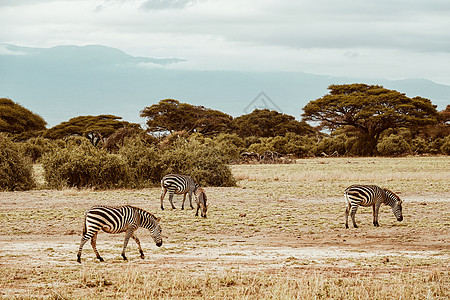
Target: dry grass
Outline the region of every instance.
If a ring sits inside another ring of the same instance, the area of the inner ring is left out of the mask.
[[[407,158],[343,158],[299,160],[296,165],[245,165],[231,166],[239,184],[234,188],[206,188],[210,205],[207,219],[195,218],[192,210],[159,210],[160,189],[98,191],[69,189],[60,191],[46,190],[0,193],[0,297],[23,299],[45,298],[56,299],[215,299],[445,299],[450,298],[450,245],[449,175],[450,157],[411,157]],[[75,261],[84,210],[94,204],[134,204],[162,217],[164,245],[158,249],[152,242],[149,233],[142,229],[137,232],[147,258],[140,261],[136,245],[131,241],[127,250],[130,262],[123,262],[120,257],[123,236],[99,234],[98,249],[106,261],[98,263],[89,244],[84,247],[81,266]],[[405,202],[403,223],[397,222],[387,207],[382,208],[380,218],[381,227],[373,228],[371,209],[360,209],[357,214],[359,229],[345,229],[343,225],[343,189],[353,183],[373,183],[398,191]],[[180,207],[181,197],[175,197],[175,206]]]

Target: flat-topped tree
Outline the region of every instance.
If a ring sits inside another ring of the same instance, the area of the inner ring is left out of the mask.
[[[149,107],[144,108],[141,112],[140,116],[147,119],[148,131],[153,133],[160,132],[170,132],[170,133],[178,131],[196,132],[206,135],[217,134],[223,132],[227,132],[232,119],[231,116],[219,111],[210,109],[203,106],[196,106],[186,103],[182,103],[177,100],[171,99],[165,99]]]
[[[107,138],[119,129],[125,127],[136,128],[140,128],[141,125],[120,120],[123,118],[113,115],[100,115],[96,116],[80,116],[72,118],[68,121],[64,122],[49,129],[44,133],[44,137],[54,139],[59,139],[67,136],[74,135],[86,136],[90,133],[95,132],[101,134],[103,138]]]
[[[263,137],[268,137],[283,136],[290,132],[300,135],[314,135],[318,132],[305,122],[296,120],[294,116],[288,115],[274,110],[264,109],[256,109],[252,112],[235,118],[232,122],[233,131],[242,137],[248,137],[252,136]]]
[[[13,134],[18,134],[30,131],[40,131],[46,129],[46,121],[40,116],[27,109],[20,105],[16,103],[12,100],[7,98],[0,98],[0,132],[7,132]]]
[[[370,155],[375,154],[377,142],[381,135],[385,130],[390,128],[407,127],[411,128],[424,125],[437,123],[438,115],[436,108],[429,99],[419,97],[409,98],[404,94],[394,90],[390,90],[378,85],[354,84],[346,84],[342,85],[329,85],[330,93],[320,98],[310,102],[303,108],[304,112],[303,117],[304,121],[320,121],[322,128],[334,130],[342,126],[351,125],[359,131],[364,150],[366,155]]]

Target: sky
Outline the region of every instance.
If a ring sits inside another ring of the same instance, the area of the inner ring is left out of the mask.
[[[200,70],[284,71],[298,71],[323,75],[394,79],[423,78],[450,85],[450,1],[446,0],[223,0],[22,0],[0,0],[0,44],[8,43],[21,46],[46,48],[61,45],[102,45],[117,48],[133,56],[161,58],[170,57],[184,58],[186,62],[170,65],[165,68]],[[0,53],[6,54],[6,48],[2,47]]]

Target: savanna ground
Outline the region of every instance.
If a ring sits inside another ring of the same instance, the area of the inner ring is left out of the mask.
[[[133,190],[40,190],[0,193],[0,295],[4,298],[100,299],[107,298],[134,299],[150,298],[217,299],[345,299],[448,299],[450,295],[450,157],[409,157],[405,158],[319,158],[298,160],[296,164],[282,165],[232,165],[233,174],[238,181],[238,188],[206,188],[210,204],[207,219],[196,217],[191,209],[180,211],[180,195],[175,198],[176,210],[171,210],[166,195],[164,212],[159,209],[160,188]],[[146,257],[141,261],[135,242],[131,239],[127,251],[128,261],[123,261],[120,255],[124,235],[99,234],[97,246],[105,262],[97,262],[89,242],[83,248],[82,265],[76,262],[84,211],[95,204],[129,204],[141,207],[162,218],[164,245],[157,249],[147,230],[141,228],[138,232]],[[380,228],[372,227],[372,208],[360,208],[356,216],[359,228],[344,229],[344,188],[355,183],[377,184],[397,192],[403,200],[404,222],[397,222],[389,207],[383,206],[380,213]],[[42,170],[36,165],[36,176],[42,184]]]

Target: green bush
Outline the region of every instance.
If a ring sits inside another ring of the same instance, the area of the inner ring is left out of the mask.
[[[82,145],[58,149],[44,155],[42,161],[45,178],[50,187],[57,188],[61,188],[66,186],[80,188],[84,187],[105,189],[112,188],[126,187],[129,182],[129,169],[124,159],[118,155],[110,154],[103,150],[99,150],[88,144],[80,144]]]
[[[443,142],[440,148],[442,154],[449,155],[450,155],[450,135],[448,136],[446,136],[443,140]]]
[[[411,148],[410,146],[402,136],[392,134],[388,136],[381,139],[381,140],[377,145],[377,150],[381,155],[388,156],[394,156],[403,155],[411,152]]]
[[[38,162],[44,153],[51,151],[54,147],[58,144],[48,139],[40,137],[33,137],[23,142],[18,143],[19,148],[21,152],[25,157],[29,157],[33,163]]]
[[[208,140],[203,143],[194,136],[186,140],[183,138],[177,140],[170,149],[165,149],[161,157],[161,167],[163,171],[163,175],[174,173],[188,175],[196,179],[199,184],[203,186],[235,186],[236,183],[232,175],[231,170],[227,164],[229,159],[221,154],[221,150],[217,148],[211,140]]]
[[[125,146],[119,150],[119,155],[124,159],[128,166],[130,174],[130,186],[135,188],[142,187],[148,187],[158,185],[162,177],[162,169],[160,164],[161,158],[161,150],[158,150],[153,144],[144,142],[145,141],[138,137],[126,140]]]
[[[236,134],[229,134],[221,133],[213,139],[216,148],[220,150],[224,156],[230,160],[239,158],[241,153],[246,150],[245,144],[243,139]]]
[[[422,154],[430,152],[429,151],[429,142],[426,140],[420,137],[416,138],[411,141],[411,149],[414,153],[418,154]]]
[[[344,134],[343,134],[331,137],[326,137],[319,141],[316,146],[315,151],[315,155],[319,156],[323,153],[330,155],[336,152],[340,155],[346,155],[348,151],[347,152],[348,147],[351,147],[352,143],[349,143],[349,138]]]
[[[32,176],[32,166],[31,161],[24,158],[20,153],[17,145],[4,136],[0,134],[0,190],[5,191],[28,190],[34,187],[35,183]]]
[[[71,187],[90,187],[103,189],[110,188],[130,187],[137,188],[159,185],[160,181],[164,175],[171,173],[183,174],[193,176],[202,186],[234,186],[235,182],[228,164],[230,158],[223,153],[224,149],[211,139],[195,133],[190,138],[183,135],[166,139],[158,146],[148,143],[139,137],[127,138],[117,154],[109,154],[104,150],[93,147],[86,139],[74,139],[67,142],[64,148],[55,147],[51,152],[44,155],[42,159],[45,177],[50,187],[54,188]]]

